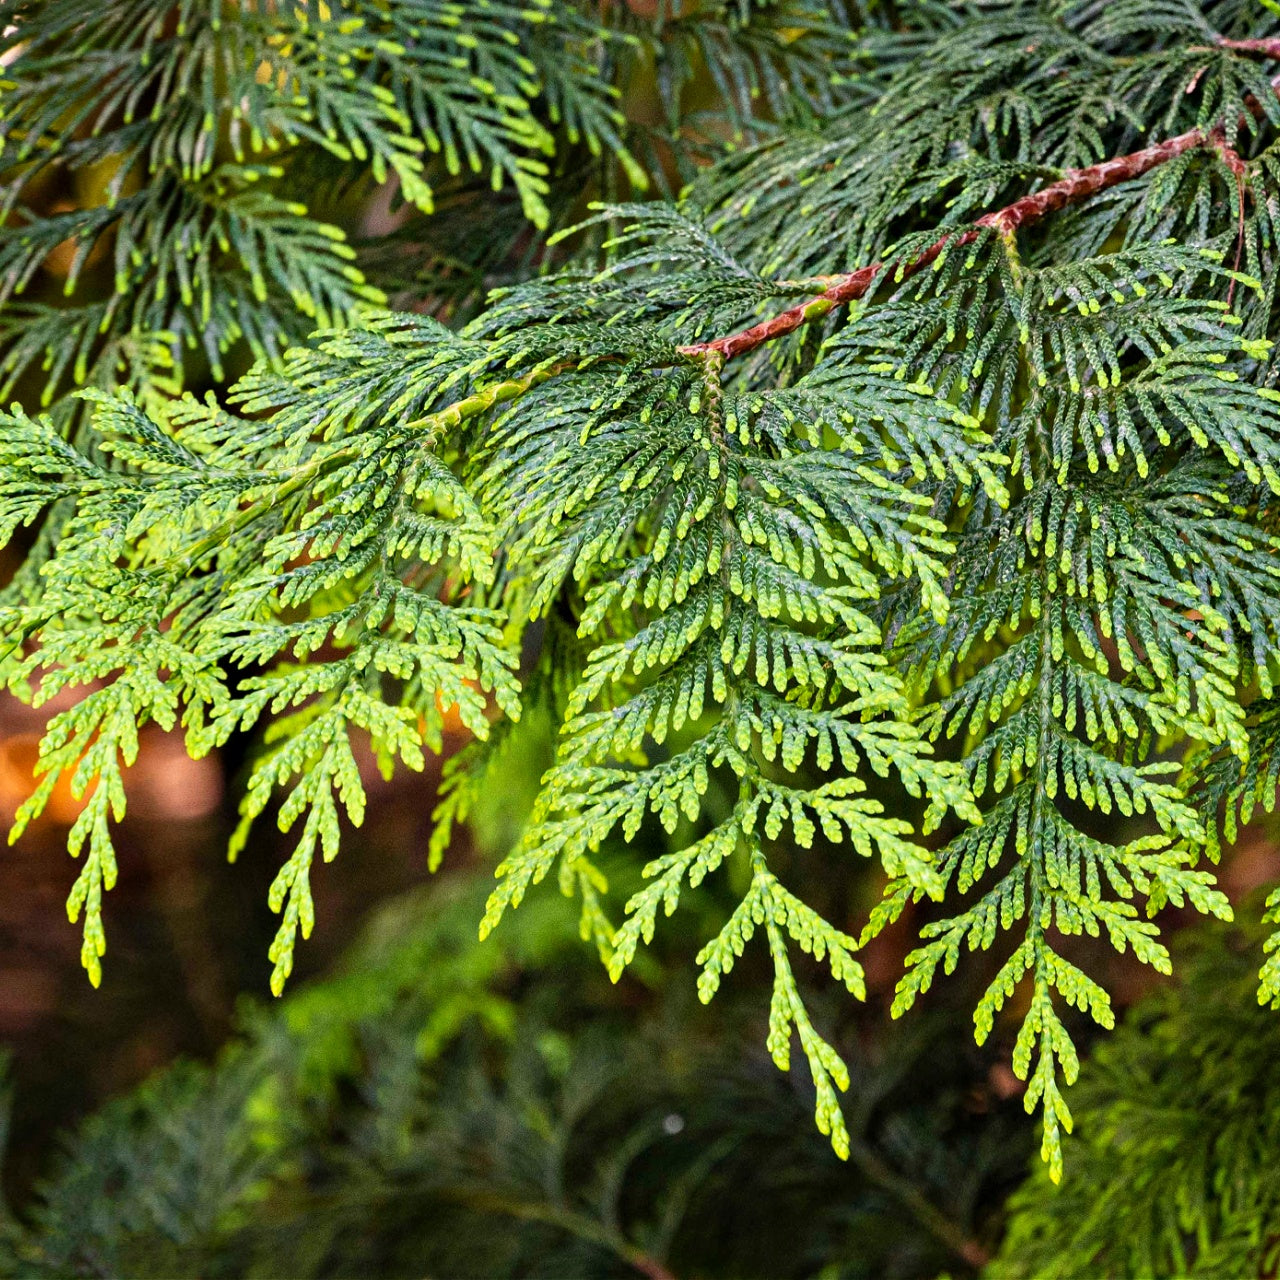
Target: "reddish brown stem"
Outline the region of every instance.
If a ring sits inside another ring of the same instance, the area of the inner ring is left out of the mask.
[[[1188,151],[1204,145],[1208,137],[1205,131],[1197,128],[1147,148],[1080,169],[1067,171],[1062,178],[1037,192],[1023,197],[1002,209],[979,218],[976,226],[993,228],[1000,235],[1008,235],[1020,227],[1036,222],[1051,213],[1083,200],[1101,191],[1140,176]]]
[[[681,353],[696,358],[716,351],[728,360],[794,330],[838,306],[863,298],[883,272],[894,273],[903,280],[934,262],[944,249],[963,247],[976,239],[984,228],[1005,236],[1054,212],[1126,180],[1137,177],[1187,151],[1206,143],[1206,133],[1198,128],[1151,147],[1078,170],[1070,170],[1060,180],[997,211],[984,215],[965,231],[944,235],[914,258],[871,264],[839,277],[819,295],[742,331],[708,342],[681,347]]]
[[[726,360],[749,352],[767,342],[791,332],[839,306],[863,298],[880,278],[887,274],[903,280],[930,265],[945,249],[962,247],[974,241],[986,228],[1006,237],[1060,209],[1086,199],[1099,192],[1142,175],[1191,150],[1207,145],[1215,146],[1239,180],[1243,174],[1243,161],[1226,144],[1221,131],[1196,128],[1157,144],[1080,169],[1069,170],[1059,180],[996,211],[983,215],[968,229],[944,235],[919,254],[909,258],[871,264],[832,279],[832,283],[817,296],[737,333],[680,348],[681,354],[697,359],[717,352]],[[1272,88],[1280,94],[1280,76],[1272,81]],[[1262,108],[1254,101],[1248,108],[1257,115]],[[1280,57],[1280,38],[1273,42]]]
[[[1217,41],[1217,47],[1233,51],[1249,53],[1259,53],[1269,58],[1280,59],[1280,37],[1266,38],[1232,39],[1222,38]]]

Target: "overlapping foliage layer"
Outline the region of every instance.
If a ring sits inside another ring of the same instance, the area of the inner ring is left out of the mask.
[[[919,932],[894,1007],[903,1012],[967,951],[998,948],[1001,964],[974,1015],[979,1040],[1015,1010],[1014,1068],[1044,1112],[1044,1153],[1056,1177],[1077,1059],[1064,1009],[1112,1024],[1109,995],[1084,971],[1077,936],[1101,937],[1164,972],[1170,963],[1152,917],[1168,904],[1230,916],[1210,869],[1221,807],[1269,801],[1274,788],[1280,406],[1273,349],[1280,147],[1276,15],[1249,2],[1042,2],[918,8],[909,29],[869,31],[862,51],[882,68],[861,82],[862,101],[792,126],[703,173],[677,204],[609,205],[587,226],[610,229],[605,255],[503,290],[460,332],[418,317],[369,311],[257,366],[221,404],[117,392],[92,395],[92,432],[73,446],[52,422],[12,413],[0,427],[5,531],[42,520],[49,560],[5,617],[11,685],[89,690],[51,723],[30,820],[61,772],[89,799],[71,842],[86,858],[71,903],[86,910],[85,962],[96,975],[102,944],[99,897],[114,875],[109,830],[140,723],[181,724],[198,753],[257,723],[268,725],[243,807],[247,825],[281,792],[280,822],[303,832],[275,887],[277,986],[288,975],[296,929],[309,930],[311,860],[336,853],[342,808],[358,823],[365,802],[352,739],[368,737],[382,766],[420,768],[452,704],[480,740],[498,711],[504,728],[453,764],[434,856],[477,789],[497,779],[521,696],[549,701],[564,728],[524,838],[501,864],[484,931],[550,873],[583,901],[583,927],[616,975],[707,876],[737,877],[741,902],[697,957],[704,1000],[755,940],[774,961],[769,1047],[784,1068],[797,1037],[816,1087],[818,1126],[847,1151],[838,1097],[848,1072],[805,1009],[793,965],[804,952],[861,995],[860,946],[907,912]],[[796,846],[878,859],[887,883],[865,926],[824,919],[785,885],[785,851]],[[595,860],[602,844],[667,833],[620,917]],[[411,197],[419,171],[387,142]],[[1262,998],[1278,997],[1274,957],[1263,973]]]
[[[203,366],[220,382],[250,355],[270,359],[318,325],[345,324],[368,302],[463,304],[496,279],[527,268],[529,231],[561,225],[584,191],[643,190],[689,169],[716,139],[750,140],[794,98],[812,112],[827,110],[852,93],[828,67],[847,64],[852,35],[843,6],[807,0],[751,7],[719,0],[648,22],[628,7],[532,0],[342,0],[199,2],[195,0],[6,0],[0,7],[0,51],[7,73],[0,99],[0,377],[0,393],[47,407],[64,423],[77,409],[67,393],[80,385],[131,385],[165,394]],[[622,98],[646,65],[661,79],[663,119],[628,117]],[[364,229],[349,206],[381,185],[398,218]],[[722,92],[698,99],[690,85],[712,63]]]

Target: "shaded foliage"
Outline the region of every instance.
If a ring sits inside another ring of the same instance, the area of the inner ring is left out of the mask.
[[[567,942],[563,908],[551,900],[522,914],[507,951],[476,947],[471,937],[479,897],[443,886],[427,901],[407,900],[382,919],[337,977],[297,991],[274,1012],[258,1011],[213,1068],[177,1065],[98,1113],[71,1137],[20,1226],[12,1217],[0,1244],[5,1267],[24,1275],[375,1275],[738,1276],[915,1276],[946,1267],[965,1273],[980,1256],[986,1202],[1007,1184],[1027,1146],[1017,1106],[986,1097],[981,1059],[940,1051],[954,1031],[944,1014],[869,1053],[847,1043],[860,1097],[852,1162],[843,1166],[802,1118],[809,1104],[757,1058],[727,1051],[742,1032],[740,1005],[709,1026],[674,989],[644,997],[639,1026]]]
[[[1060,1189],[1038,1172],[1010,1200],[1010,1225],[1001,1253],[986,1273],[993,1277],[1192,1275],[1210,1277],[1272,1274],[1280,1248],[1280,1190],[1272,1173],[1270,1155],[1280,1135],[1280,1034],[1274,1013],[1251,999],[1253,959],[1241,937],[1216,931],[1195,936],[1180,985],[1147,998],[1129,1014],[1113,1039],[1100,1044],[1084,1070],[1074,1099],[1079,1128],[1071,1175]]]

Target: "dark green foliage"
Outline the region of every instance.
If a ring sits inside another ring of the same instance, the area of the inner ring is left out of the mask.
[[[368,174],[380,183],[394,173],[404,200],[430,209],[433,192],[421,154],[433,146],[451,172],[467,161],[517,185],[529,216],[546,221],[540,153],[552,143],[531,117],[526,99],[539,91],[539,67],[515,49],[518,32],[502,28],[518,16],[516,5],[487,5],[494,17],[462,31],[454,6],[441,2],[393,7],[387,22],[377,6],[96,3],[9,4],[2,15],[13,60],[3,102],[6,228],[2,239],[6,297],[23,292],[51,249],[70,236],[77,247],[65,288],[72,295],[96,245],[110,254],[114,274],[106,299],[90,280],[76,318],[39,301],[6,310],[8,388],[30,368],[49,365],[40,399],[46,404],[73,384],[119,382],[117,346],[150,344],[172,364],[182,361],[184,347],[201,347],[218,378],[226,350],[243,338],[255,355],[273,355],[310,326],[350,318],[360,301],[382,297],[353,265],[344,235],[284,193],[316,188],[319,155],[331,161],[320,188]],[[95,166],[108,174],[104,202],[51,218],[23,208],[53,168],[82,176]],[[572,40],[590,32],[565,30],[561,53],[572,68]],[[598,94],[593,78],[578,71],[579,93]],[[613,134],[608,109],[587,116]],[[544,59],[553,70],[565,67],[554,55]]]
[[[896,9],[863,34],[846,106],[813,81],[806,112],[698,176],[678,203],[601,205],[579,228],[582,253],[501,290],[462,328],[370,309],[257,366],[218,402],[99,392],[81,442],[17,410],[0,422],[0,527],[42,523],[48,564],[4,617],[10,686],[43,700],[72,682],[92,687],[51,722],[29,821],[61,772],[89,799],[71,840],[87,856],[71,904],[86,913],[85,963],[96,978],[103,945],[99,897],[114,876],[109,831],[139,723],[182,724],[193,753],[265,725],[243,807],[246,826],[281,793],[280,822],[302,836],[275,885],[277,990],[289,971],[296,930],[310,930],[310,863],[337,852],[341,810],[358,823],[365,801],[352,741],[370,739],[380,766],[421,768],[451,704],[479,740],[499,712],[506,726],[458,759],[443,806],[435,856],[480,787],[494,785],[523,693],[562,727],[525,835],[500,865],[483,932],[554,872],[616,980],[687,891],[712,877],[731,886],[737,906],[703,938],[698,994],[708,1001],[753,940],[773,962],[768,1048],[787,1067],[795,1033],[812,1077],[818,1125],[842,1155],[851,1145],[837,1097],[850,1073],[802,1000],[794,964],[804,952],[860,996],[859,946],[905,915],[919,934],[894,1004],[901,1014],[969,952],[996,949],[998,967],[974,1013],[978,1041],[1018,1009],[1013,1066],[1044,1113],[1043,1152],[1056,1178],[1077,1059],[1070,1008],[1112,1025],[1111,1000],[1064,938],[1100,938],[1163,973],[1170,964],[1155,918],[1167,905],[1230,917],[1212,873],[1221,803],[1242,791],[1267,803],[1280,611],[1280,396],[1274,352],[1279,108],[1277,15],[1250,2],[1011,2]],[[296,136],[386,164],[412,198],[428,178],[397,132],[373,136],[376,103],[422,124],[400,51],[310,17],[280,56],[296,60],[328,26],[361,73],[318,91]],[[783,879],[790,850],[877,859],[888,884],[860,933],[846,909],[823,917]],[[597,854],[636,840],[648,886],[612,905]],[[485,151],[543,223],[541,175]],[[690,14],[745,38],[780,6]],[[587,40],[569,6],[552,6],[547,28]],[[785,64],[776,42],[752,64],[766,87]],[[837,41],[834,10],[795,31]],[[597,123],[599,143],[624,166],[617,137]],[[751,96],[726,88],[731,121]]]
[[[1179,984],[1141,1002],[1109,1041],[1101,1043],[1084,1070],[1073,1100],[1079,1130],[1070,1177],[1058,1188],[1039,1170],[1010,1201],[1012,1216],[1002,1253],[985,1274],[994,1280],[1158,1276],[1232,1277],[1273,1275],[1280,1256],[1280,1182],[1275,1178],[1273,1154],[1280,1139],[1280,1027],[1273,1012],[1251,1000],[1254,982],[1252,950],[1238,937],[1217,930],[1199,936]]]
[[[698,6],[676,21],[643,24],[624,6],[508,0],[435,0],[196,3],[191,0],[6,0],[0,11],[7,82],[0,96],[4,227],[0,232],[0,395],[48,405],[65,421],[76,409],[66,392],[84,384],[172,390],[196,352],[218,381],[233,348],[271,359],[317,324],[346,323],[367,301],[442,302],[469,296],[506,261],[527,226],[560,222],[585,190],[643,189],[673,160],[681,167],[726,129],[743,138],[761,124],[759,106],[778,112],[793,91],[815,108],[830,107],[840,91],[826,65],[850,45],[843,7],[807,0],[751,8],[726,0]],[[388,183],[392,205],[407,204],[397,239],[410,239],[422,261],[406,274],[403,252],[380,253],[382,238],[349,240],[351,197]],[[661,129],[626,119],[619,101],[645,62],[660,72],[666,118]],[[452,248],[427,216],[440,198],[469,209],[467,241]],[[67,241],[72,247],[62,302],[40,273],[49,253]],[[721,93],[696,108],[685,91],[713,55]],[[82,207],[49,213],[48,192],[69,189]]]
[[[975,1236],[984,1202],[1002,1189],[1028,1148],[1016,1105],[984,1100],[980,1060],[943,1049],[956,1030],[944,1014],[893,1038],[874,1055],[846,1044],[859,1092],[852,1161],[843,1166],[804,1119],[808,1105],[759,1055],[738,1056],[742,1009],[727,1002],[714,1022],[674,990],[627,1014],[564,931],[564,908],[552,898],[530,908],[506,937],[514,951],[473,945],[478,896],[441,887],[427,902],[411,899],[383,918],[337,978],[293,994],[272,1014],[258,1013],[213,1069],[180,1064],[94,1116],[72,1136],[20,1227],[0,1238],[0,1270],[26,1276],[486,1276],[628,1277],[637,1275],[911,1277],[941,1271],[966,1275],[983,1250]],[[544,975],[522,985],[521,968],[533,965]]]

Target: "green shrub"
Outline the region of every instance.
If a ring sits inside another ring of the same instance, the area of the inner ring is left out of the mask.
[[[1217,931],[1200,936],[1181,983],[1145,999],[1126,1019],[1115,1036],[1100,1045],[1085,1068],[1075,1096],[1079,1132],[1070,1175],[1060,1188],[1038,1173],[1009,1201],[1010,1223],[1001,1254],[985,1274],[996,1280],[1018,1277],[1157,1276],[1235,1277],[1273,1274],[1280,1256],[1280,1195],[1271,1154],[1280,1138],[1280,1027],[1273,1013],[1250,1000],[1252,959],[1241,939]]]

